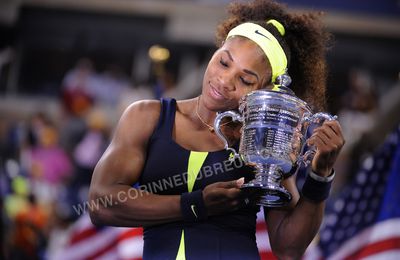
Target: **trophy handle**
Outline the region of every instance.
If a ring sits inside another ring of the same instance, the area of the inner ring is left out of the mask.
[[[229,146],[227,139],[222,133],[220,126],[222,119],[226,117],[231,117],[232,119],[232,121],[237,121],[242,122],[243,120],[240,114],[236,112],[232,111],[224,111],[226,112],[218,113],[214,121],[214,126],[215,132],[219,138],[223,141],[225,149],[230,151],[233,152],[233,159],[239,157],[239,155],[235,149],[230,147]]]
[[[329,121],[336,120],[337,116],[335,115],[333,116],[327,113],[321,112],[309,116],[305,116],[302,121],[302,125],[307,123],[309,124],[306,129],[306,135],[309,130],[313,130],[314,128],[322,125],[325,121]],[[304,165],[306,167],[310,164],[316,152],[316,150],[315,146],[311,146],[309,150],[308,150],[302,155],[298,157],[297,163],[300,167],[300,165]],[[304,142],[301,151],[304,151],[305,145],[306,147],[306,142]]]

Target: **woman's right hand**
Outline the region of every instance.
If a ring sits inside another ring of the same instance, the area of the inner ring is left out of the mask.
[[[223,182],[218,182],[211,184],[207,186],[203,189],[203,199],[209,215],[216,215],[236,210],[241,207],[244,203],[243,193],[240,188],[244,182],[244,178],[239,178],[241,179],[231,181]]]

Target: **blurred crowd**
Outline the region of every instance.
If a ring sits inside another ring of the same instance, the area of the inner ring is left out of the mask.
[[[59,112],[47,111],[45,105],[28,115],[6,116],[0,120],[1,161],[0,176],[2,204],[2,250],[8,259],[50,259],[67,242],[68,228],[82,213],[75,210],[72,206],[87,201],[88,189],[94,167],[107,146],[111,133],[111,128],[122,111],[129,103],[146,98],[156,98],[155,91],[150,87],[132,88],[129,78],[115,66],[110,66],[105,72],[99,73],[94,69],[94,65],[90,59],[82,58],[77,62],[76,66],[65,74],[57,101],[59,105]]]
[[[2,213],[2,242],[5,255],[11,259],[52,259],[67,241],[69,226],[78,219],[81,213],[76,211],[73,206],[88,200],[88,189],[94,167],[107,146],[117,119],[128,104],[137,100],[151,98],[159,98],[165,94],[163,90],[171,88],[172,83],[167,84],[161,79],[149,86],[132,87],[131,82],[117,67],[113,66],[103,73],[96,72],[91,59],[83,58],[77,62],[76,66],[65,74],[58,99],[60,110],[57,118],[51,117],[49,111],[39,110],[25,117],[0,119],[1,164],[0,173]],[[341,97],[341,109],[338,113],[348,145],[357,141],[364,131],[368,131],[376,117],[379,104],[372,77],[366,71],[354,70],[349,75],[349,88]],[[345,148],[339,168],[345,172],[349,159],[349,154]]]

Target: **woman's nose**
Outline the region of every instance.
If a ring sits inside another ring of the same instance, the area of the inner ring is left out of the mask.
[[[233,91],[235,90],[234,77],[231,72],[227,71],[226,71],[222,73],[221,73],[219,77],[219,81],[222,88],[227,91]]]

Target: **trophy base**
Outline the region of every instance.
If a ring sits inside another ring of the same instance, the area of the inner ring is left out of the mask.
[[[240,189],[246,190],[250,193],[261,193],[256,202],[257,205],[268,207],[281,207],[287,205],[291,201],[292,197],[290,193],[283,187],[274,185],[267,185],[259,183],[253,183],[249,182],[242,185]]]

